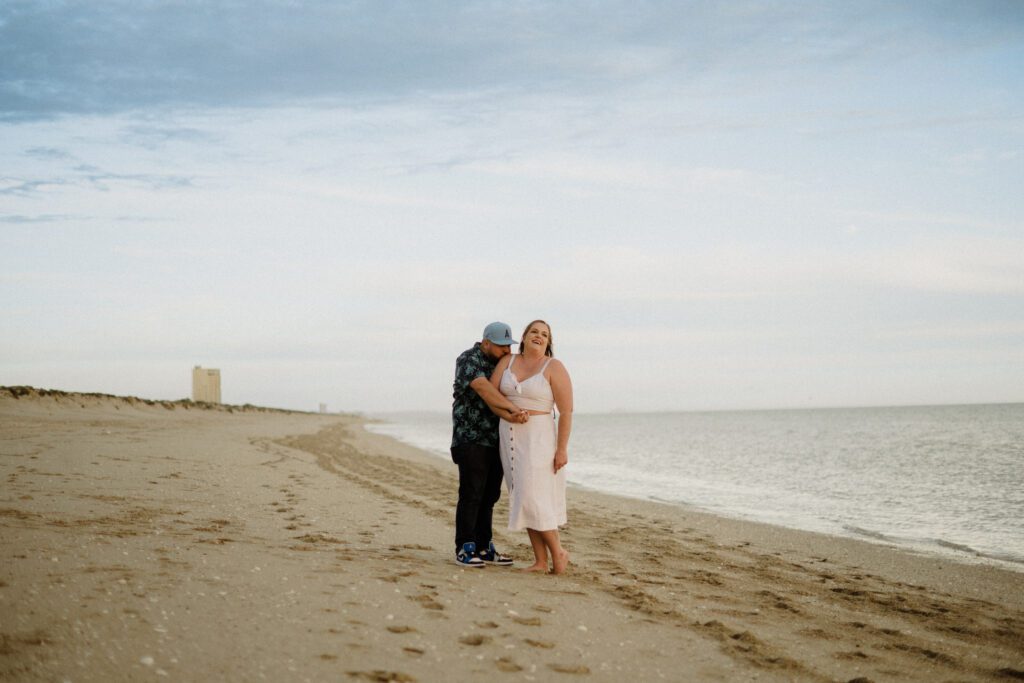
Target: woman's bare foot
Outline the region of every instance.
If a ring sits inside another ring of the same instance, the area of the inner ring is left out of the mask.
[[[525,573],[532,572],[546,572],[548,569],[547,564],[534,563],[534,564],[528,567],[522,569],[521,571]]]
[[[552,574],[560,574],[564,573],[569,564],[569,553],[563,549],[561,554],[553,557],[553,567],[551,571]]]

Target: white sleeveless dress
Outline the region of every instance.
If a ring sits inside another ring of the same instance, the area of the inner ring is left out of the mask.
[[[538,372],[521,383],[514,373],[515,356],[502,375],[499,389],[517,407],[528,410],[547,411],[549,415],[532,415],[526,424],[517,424],[501,420],[499,428],[501,458],[506,485],[509,492],[509,530],[533,529],[540,531],[554,530],[566,523],[566,490],[565,467],[556,474],[553,470],[554,455],[557,445],[557,431],[553,412],[554,400],[551,386],[544,374],[550,358]]]

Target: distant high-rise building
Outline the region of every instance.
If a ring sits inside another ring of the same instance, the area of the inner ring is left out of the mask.
[[[328,413],[327,412],[327,404],[325,403],[320,403],[319,406],[319,413],[324,414]]]
[[[198,402],[217,403],[221,403],[221,392],[220,369],[205,369],[199,366],[195,366],[193,370],[193,379],[192,400]]]

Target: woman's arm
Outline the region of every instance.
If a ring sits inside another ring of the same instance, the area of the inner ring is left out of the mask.
[[[572,428],[573,394],[571,380],[567,371],[562,363],[556,359],[549,364],[550,374],[549,381],[551,385],[555,403],[559,413],[558,424],[558,437],[554,461],[554,469],[556,473],[568,463],[568,443]]]

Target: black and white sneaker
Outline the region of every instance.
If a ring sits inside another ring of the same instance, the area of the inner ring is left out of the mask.
[[[456,552],[455,559],[455,563],[463,567],[478,568],[482,568],[486,566],[483,560],[476,556],[476,546],[474,542],[467,542]]]
[[[496,550],[493,542],[489,542],[488,549],[477,553],[477,557],[485,563],[500,566],[512,566],[513,560],[510,556],[503,555]]]

